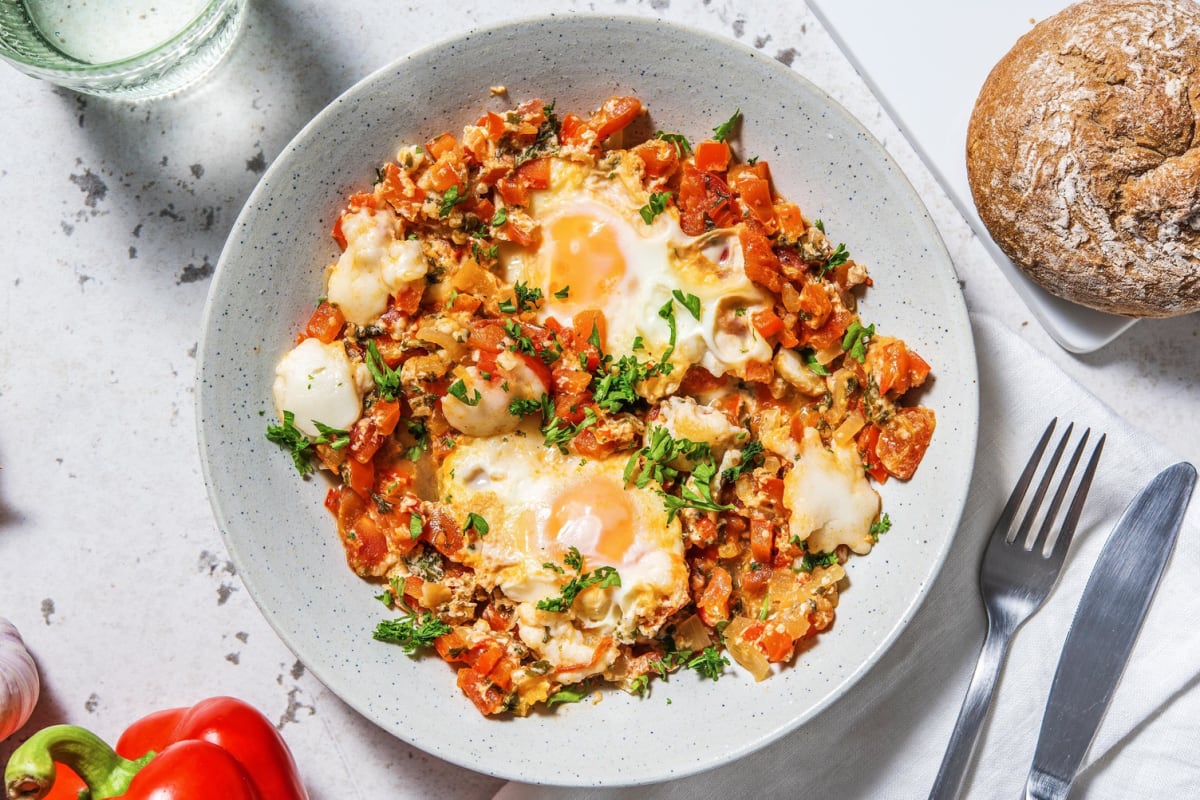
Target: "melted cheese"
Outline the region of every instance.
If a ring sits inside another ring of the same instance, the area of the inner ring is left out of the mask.
[[[339,260],[328,269],[326,298],[341,309],[347,320],[358,325],[369,325],[387,310],[389,295],[400,293],[425,277],[428,267],[420,241],[397,238],[397,223],[392,215],[364,209],[343,217],[341,229],[347,245]]]
[[[834,446],[832,450],[826,448],[815,429],[807,429],[794,469],[785,477],[783,500],[790,513],[790,533],[806,543],[810,553],[831,551],[843,543],[859,555],[869,552],[873,544],[870,529],[880,510],[880,497],[867,483],[860,457],[854,449]]]
[[[308,338],[301,342],[281,359],[277,366],[273,392],[277,411],[282,419],[284,410],[294,413],[294,426],[307,435],[315,437],[320,434],[313,420],[337,429],[348,430],[361,415],[363,393],[370,384],[370,375],[366,374],[366,382],[360,374],[366,367],[352,365],[341,342],[326,344],[315,338]]]

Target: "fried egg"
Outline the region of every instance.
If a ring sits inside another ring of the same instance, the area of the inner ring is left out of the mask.
[[[669,521],[661,499],[651,490],[626,489],[623,473],[626,458],[582,459],[545,445],[535,426],[501,437],[460,440],[438,469],[439,493],[458,519],[465,521],[472,512],[486,519],[488,529],[463,560],[475,570],[478,585],[489,590],[498,588],[516,605],[518,633],[522,641],[555,669],[556,679],[567,684],[606,670],[618,654],[616,645],[656,634],[667,619],[688,602],[688,575],[678,519]],[[561,612],[536,608],[540,601],[563,597],[564,586],[607,567],[616,571],[621,585],[586,588]],[[573,550],[582,557],[582,563],[573,562]]]
[[[750,325],[750,314],[773,304],[770,296],[747,278],[740,241],[733,229],[716,230],[695,238],[680,230],[677,210],[669,206],[647,223],[641,214],[651,197],[641,185],[641,162],[635,154],[615,154],[596,166],[556,159],[552,164],[550,188],[533,193],[527,212],[541,228],[540,246],[530,252],[515,247],[504,254],[506,279],[540,288],[545,298],[538,314],[567,323],[582,310],[602,310],[607,323],[605,350],[617,357],[633,354],[644,360],[659,360],[669,353],[670,373],[662,379],[647,381],[643,388],[652,400],[674,391],[689,366],[700,365],[716,375],[742,375],[748,361],[769,361],[773,349]],[[698,299],[697,315],[675,296]],[[675,327],[673,347],[670,321],[659,312],[668,307]]]

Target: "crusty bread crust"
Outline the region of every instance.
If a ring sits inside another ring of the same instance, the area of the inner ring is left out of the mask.
[[[1165,317],[1200,311],[1200,6],[1190,0],[1085,0],[1036,25],[994,66],[977,100],[968,128],[967,161],[969,182],[980,216],[998,244],[1012,260],[1051,293],[1099,310],[1136,317]]]

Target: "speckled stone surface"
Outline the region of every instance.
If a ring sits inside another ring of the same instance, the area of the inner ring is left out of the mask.
[[[490,797],[501,781],[449,765],[399,742],[346,707],[305,671],[265,622],[226,555],[203,490],[193,422],[193,384],[202,307],[223,242],[250,190],[296,132],[319,110],[357,80],[398,57],[449,36],[517,16],[506,4],[362,1],[348,6],[305,0],[251,0],[246,31],[230,58],[206,83],[176,98],[140,105],[83,98],[34,81],[1,64],[0,205],[8,217],[0,236],[0,561],[0,613],[17,624],[41,666],[45,693],[26,732],[51,722],[76,721],[114,740],[126,723],[152,709],[230,692],[257,704],[278,725],[302,762],[315,800],[349,797]],[[807,8],[764,1],[529,2],[518,14],[583,11],[664,17],[737,40],[776,58],[826,89],[882,140],[921,193],[956,264],[969,307],[998,317],[1131,422],[1185,459],[1200,463],[1197,381],[1200,376],[1200,315],[1141,324],[1098,353],[1076,357],[1062,351],[1042,331]],[[1013,391],[1038,392],[1037,375]],[[21,735],[0,745],[1,762]]]

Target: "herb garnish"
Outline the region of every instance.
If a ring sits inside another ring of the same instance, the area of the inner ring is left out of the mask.
[[[464,382],[461,378],[449,386],[448,393],[463,403],[469,406],[477,406],[482,398],[481,392],[477,389],[474,390],[474,396],[469,396]]]
[[[650,195],[648,203],[639,209],[639,213],[645,224],[650,225],[657,216],[664,212],[668,202],[672,196],[672,192],[655,192]]]
[[[734,127],[743,116],[738,108],[727,121],[719,125],[712,130],[714,131],[713,140],[720,142],[724,142],[731,133]]]
[[[283,425],[268,425],[266,433],[267,439],[288,449],[295,465],[301,475],[307,475],[315,470],[308,459],[312,444],[307,435],[294,426],[294,412],[283,410]]]
[[[464,533],[473,528],[477,532],[480,537],[485,536],[490,532],[490,527],[486,520],[480,515],[471,511],[468,515],[467,520],[462,529]]]
[[[872,524],[869,531],[872,541],[877,542],[881,534],[885,533],[891,529],[892,523],[888,514],[884,513],[880,520]]]
[[[692,148],[688,140],[684,135],[676,133],[668,133],[658,130],[655,134],[655,138],[666,141],[674,146],[677,156],[681,159],[692,152]]]
[[[457,184],[453,184],[443,193],[438,210],[439,217],[443,218],[449,215],[453,207],[463,202],[467,199],[467,195],[461,194]]]
[[[391,369],[384,360],[377,347],[374,340],[369,340],[367,345],[365,362],[374,380],[377,390],[382,398],[386,400],[394,400],[401,390],[402,381],[400,371]]]
[[[875,332],[875,324],[863,327],[856,319],[847,329],[841,345],[841,350],[849,352],[850,356],[860,363],[865,363],[866,347]]]

